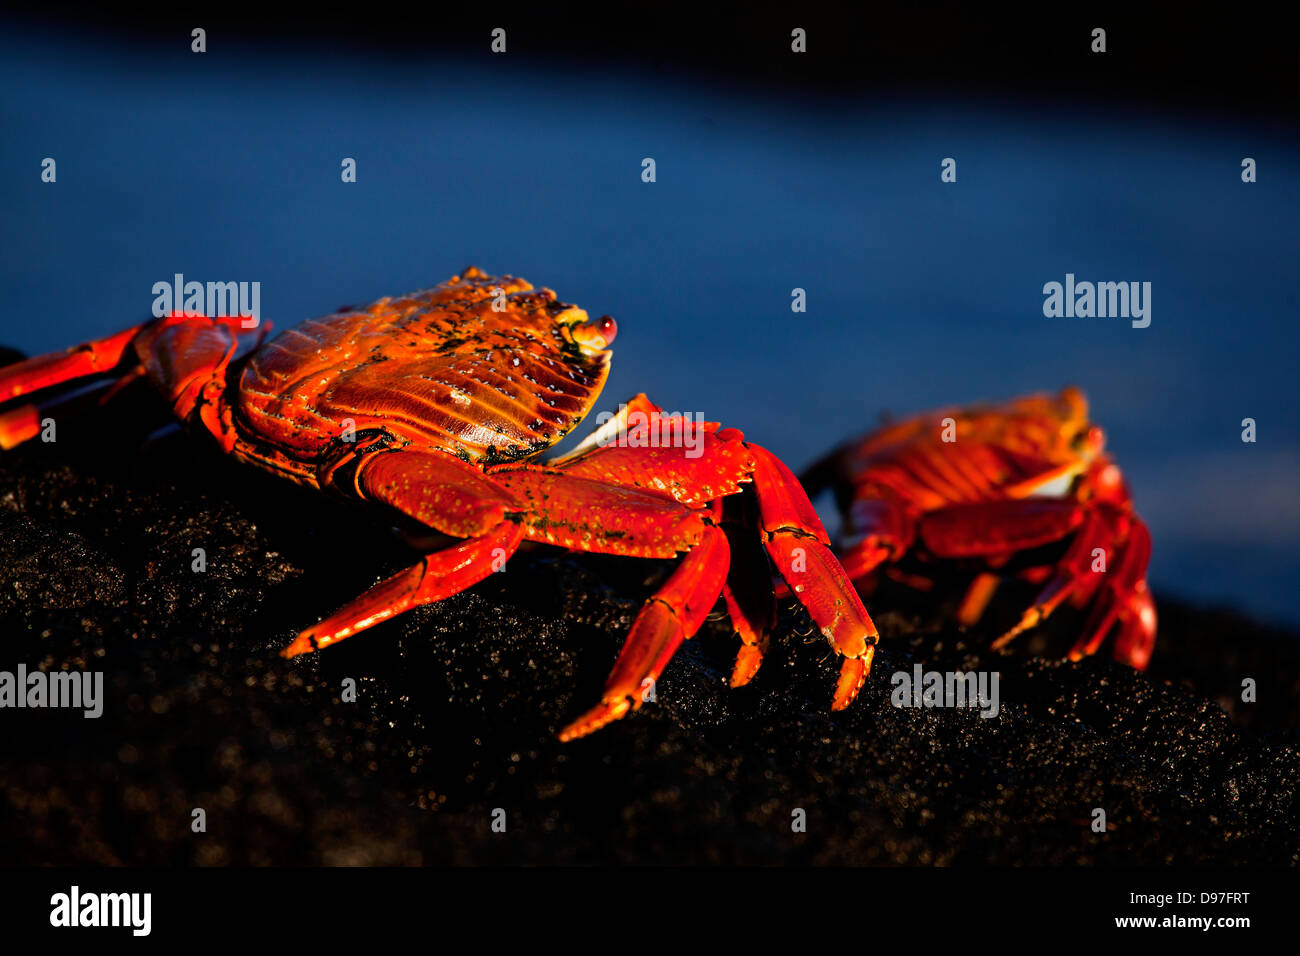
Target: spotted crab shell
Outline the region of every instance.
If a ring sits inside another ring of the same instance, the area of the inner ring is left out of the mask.
[[[472,267],[433,288],[308,321],[279,335],[252,354],[240,376],[234,412],[241,430],[253,440],[273,446],[277,454],[306,462],[349,429],[383,429],[399,439],[447,451],[469,461],[497,461],[531,456],[559,440],[589,413],[607,378],[611,352],[578,342],[573,330],[589,321],[584,310],[558,301],[554,292],[511,276],[494,277]]]

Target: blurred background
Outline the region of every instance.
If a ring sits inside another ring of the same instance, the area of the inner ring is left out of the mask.
[[[768,4],[680,14],[658,5],[620,12],[478,10],[410,16],[371,6],[354,14],[204,13],[80,12],[62,20],[7,14],[0,18],[1,343],[35,354],[114,331],[148,316],[159,280],[260,281],[262,315],[281,328],[337,308],[433,285],[471,264],[521,276],[621,325],[603,408],[644,389],[663,406],[736,425],[798,468],[888,414],[1082,385],[1154,533],[1154,591],[1300,625],[1300,426],[1295,389],[1300,144],[1294,62],[1268,24],[1171,26],[1165,17],[1058,11],[1035,20],[928,7],[925,16],[952,19],[940,38],[899,12],[842,14]],[[1151,327],[1135,330],[1126,319],[1044,318],[1042,286],[1071,274],[1088,281],[1150,281]],[[1107,53],[1090,53],[1092,27],[1107,28]],[[807,29],[807,54],[790,52],[792,28]],[[40,181],[43,158],[57,160],[57,184]],[[192,28],[206,29],[207,53],[191,53]],[[1242,183],[1242,158],[1258,162],[1258,182]],[[491,53],[492,28],[506,29],[506,53]],[[340,181],[343,158],[356,159],[357,183]],[[1258,442],[1240,441],[1245,417],[1257,420]],[[791,312],[792,289],[806,289],[807,312]],[[957,182],[940,182],[944,158],[956,159]],[[654,158],[657,182],[642,182],[642,159]]]

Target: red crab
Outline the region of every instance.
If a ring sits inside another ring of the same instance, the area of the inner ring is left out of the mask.
[[[1156,635],[1156,612],[1145,579],[1151,548],[1150,532],[1134,512],[1129,492],[1117,466],[1103,453],[1104,433],[1089,421],[1086,399],[1078,388],[1068,387],[1057,396],[1038,394],[1000,404],[936,411],[873,432],[838,449],[803,476],[810,495],[829,485],[834,488],[845,524],[838,552],[848,574],[859,583],[908,555],[924,562],[965,560],[985,570],[975,578],[958,614],[963,624],[973,624],[982,614],[999,582],[994,570],[1041,547],[1069,541],[1059,560],[1022,569],[1020,575],[1044,585],[1017,625],[994,642],[997,649],[1050,615],[1064,600],[1091,609],[1080,637],[1068,653],[1073,661],[1095,652],[1114,629],[1113,656],[1141,670],[1148,664]]]
[[[459,541],[433,552],[296,636],[284,656],[319,650],[416,606],[446,598],[482,580],[527,539],[577,550],[651,558],[686,557],[641,609],[608,680],[600,703],[561,731],[562,740],[582,736],[641,706],[645,685],[658,677],[681,642],[695,634],[721,595],[743,642],[731,683],[744,684],[756,672],[775,613],[770,558],[843,661],[832,707],[846,708],[866,680],[878,636],[807,497],[786,465],[733,429],[666,414],[639,395],[566,458],[541,464],[531,460],[577,425],[589,413],[607,377],[615,320],[589,321],[585,312],[522,280],[469,269],[435,288],[309,321],[262,345],[265,329],[250,334],[241,318],[172,315],[72,349],[0,369],[0,403],[81,378],[106,375],[118,382],[146,375],[182,421],[208,433],[234,457],[310,487],[378,503]],[[0,414],[0,447],[11,447],[39,432],[39,422],[71,401],[57,396]]]

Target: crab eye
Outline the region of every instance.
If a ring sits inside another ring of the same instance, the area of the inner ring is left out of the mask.
[[[603,316],[597,326],[597,330],[605,342],[606,346],[611,345],[617,334],[618,327],[616,321],[610,316]]]
[[[594,323],[586,323],[572,327],[572,338],[586,348],[595,349],[605,349],[613,342],[617,334],[617,322],[611,317],[605,316]]]

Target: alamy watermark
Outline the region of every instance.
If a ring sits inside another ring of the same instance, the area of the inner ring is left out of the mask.
[[[913,666],[912,672],[900,671],[893,674],[891,679],[894,689],[891,695],[891,703],[898,708],[942,707],[955,708],[979,708],[982,719],[996,717],[999,713],[999,690],[1000,672],[954,672],[924,671],[920,663]]]
[[[1064,284],[1051,280],[1043,286],[1043,313],[1045,317],[1092,318],[1129,318],[1133,328],[1147,328],[1151,321],[1151,299],[1152,285],[1151,281],[1115,282],[1076,282],[1074,273],[1066,273]]]
[[[151,892],[116,893],[82,893],[78,885],[72,885],[69,892],[52,894],[50,901],[51,906],[50,925],[59,928],[92,927],[130,927],[134,936],[149,936],[151,931]]]
[[[161,281],[154,284],[152,290],[155,297],[152,311],[153,317],[161,318],[180,312],[190,315],[205,315],[211,318],[239,316],[245,320],[240,324],[245,328],[256,328],[260,321],[260,281],[207,282],[185,281],[183,274],[176,273],[171,282]]]
[[[0,671],[0,708],[55,708],[82,709],[84,718],[99,718],[103,711],[103,672],[60,671],[49,673],[37,669],[29,673],[25,664],[19,664],[15,672]]]

